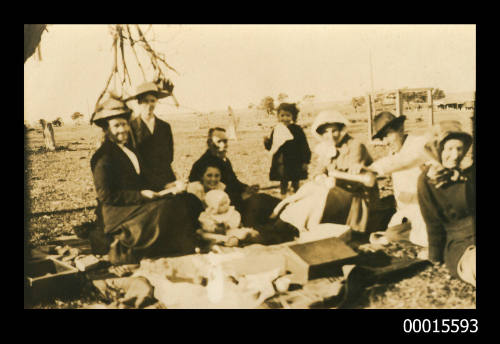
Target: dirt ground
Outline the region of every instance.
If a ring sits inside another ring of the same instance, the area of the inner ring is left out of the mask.
[[[46,152],[43,147],[43,136],[39,128],[28,132],[25,151],[27,156],[25,169],[26,181],[29,192],[29,207],[31,214],[29,218],[29,245],[36,248],[61,235],[72,235],[74,227],[95,220],[94,209],[96,198],[90,167],[90,159],[101,134],[99,128],[84,124],[77,126],[68,124],[62,127],[54,128],[57,148],[56,152]],[[373,286],[365,292],[360,308],[476,308],[476,289],[459,280],[451,278],[443,266],[434,266],[427,268],[416,276],[388,285]],[[269,133],[276,120],[257,110],[235,110],[235,115],[239,118],[238,139],[230,142],[228,155],[240,180],[249,184],[259,184],[263,187],[274,185],[268,178],[271,158],[263,145],[263,136]],[[187,178],[192,164],[206,150],[206,136],[209,126],[227,127],[228,119],[227,114],[215,112],[209,116],[192,114],[159,116],[172,124],[175,150],[173,168],[179,179]],[[369,143],[367,132],[368,128],[366,113],[355,113],[353,108],[346,104],[334,104],[333,107],[345,113],[351,124],[348,129],[353,136],[365,142],[374,159],[382,157],[386,152],[384,146],[374,146]],[[310,124],[319,110],[333,106],[312,106],[303,106],[297,123],[305,128],[311,149],[316,143],[310,132]],[[409,133],[421,134],[428,130],[427,112],[404,113],[408,118],[406,127]],[[435,122],[447,119],[456,119],[462,122],[466,130],[471,131],[471,112],[459,111],[435,111]],[[392,255],[415,256],[420,249],[411,245],[392,244],[387,249]],[[83,295],[79,300],[55,301],[49,304],[38,306],[44,308],[79,308],[88,295]],[[392,193],[390,179],[381,180],[382,196]],[[267,191],[273,193],[278,189]],[[467,159],[470,163],[470,153]],[[313,163],[309,168],[314,169]]]

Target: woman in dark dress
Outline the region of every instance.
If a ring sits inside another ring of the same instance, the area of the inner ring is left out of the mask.
[[[435,127],[434,138],[424,146],[434,162],[425,168],[419,179],[417,188],[419,205],[427,228],[429,245],[428,250],[428,258],[432,261],[445,263],[452,276],[457,277],[475,286],[476,253],[475,208],[475,178],[473,165],[464,169],[459,168],[461,163],[472,143],[472,137],[461,129],[460,123],[456,121],[443,121]]]
[[[270,137],[265,137],[264,142],[265,148],[273,154],[272,159],[272,163],[269,176],[271,181],[280,181],[281,195],[286,195],[288,188],[288,183],[291,182],[293,192],[297,191],[299,187],[299,181],[307,178],[307,168],[311,158],[311,152],[305,135],[301,127],[296,124],[298,113],[299,111],[295,104],[281,103],[277,111],[277,118],[279,122],[271,133]]]
[[[174,154],[174,147],[173,136],[170,124],[160,119],[155,115],[154,111],[159,99],[167,97],[169,94],[159,90],[156,84],[152,82],[147,82],[138,86],[135,96],[129,99],[137,99],[140,109],[140,116],[133,119],[130,123],[136,148],[142,160],[143,175],[153,191],[159,191],[170,187],[176,178],[171,166]]]
[[[180,255],[194,253],[197,242],[195,232],[198,226],[197,219],[202,209],[202,204],[193,194],[182,193],[161,198],[158,193],[148,188],[149,184],[144,180],[140,156],[129,143],[129,120],[131,112],[121,100],[109,99],[98,110],[91,121],[101,127],[105,133],[105,141],[91,158],[91,166],[103,225],[101,229],[112,243],[107,249],[112,264],[136,263],[144,257]]]

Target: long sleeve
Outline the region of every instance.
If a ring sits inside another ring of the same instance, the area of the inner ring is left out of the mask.
[[[303,163],[309,164],[311,160],[311,152],[307,139],[303,130],[298,126],[297,125],[296,138],[298,141],[298,143],[300,151],[300,155]]]
[[[94,182],[98,198],[103,204],[119,206],[126,205],[141,204],[145,202],[144,198],[140,195],[140,190],[128,189],[118,189],[115,185],[115,176],[121,171],[116,171],[113,167],[109,158],[104,155],[96,162],[93,172]]]
[[[348,137],[346,142],[339,147],[338,148],[339,152],[339,156],[334,159],[333,163],[335,168],[340,171],[348,171],[352,167],[359,164],[366,166],[370,165],[373,161],[365,145],[355,139]]]
[[[230,193],[238,193],[240,196],[242,192],[243,193],[248,186],[247,184],[241,182],[237,177],[233,169],[230,161],[226,159],[225,166],[225,175],[226,179],[224,182],[226,185],[226,192]]]
[[[444,249],[446,240],[446,234],[445,229],[442,223],[442,219],[440,214],[438,205],[429,188],[431,187],[426,180],[425,172],[423,172],[418,181],[417,190],[418,200],[421,212],[427,228],[429,248],[429,260],[442,262],[443,260]]]
[[[199,176],[200,172],[199,173],[200,167],[199,169],[198,164],[197,162],[192,166],[188,179],[188,181],[191,182],[199,181],[200,180]]]
[[[407,141],[399,152],[395,154],[387,156],[378,160],[371,165],[371,169],[382,175],[388,175],[403,170],[410,169],[426,162],[428,158],[424,150],[424,146],[426,141],[426,137],[409,137]]]
[[[273,141],[273,139],[274,129],[271,133],[270,137],[269,138],[264,140],[264,145],[265,149],[269,151],[271,149]]]
[[[173,162],[174,154],[174,149],[173,134],[171,128],[171,127],[167,122],[165,127],[167,134],[167,144],[170,149],[167,150],[167,154],[166,158],[167,160],[170,164]]]

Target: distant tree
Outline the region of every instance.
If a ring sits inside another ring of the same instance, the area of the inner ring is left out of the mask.
[[[266,110],[267,114],[269,115],[273,114],[274,110],[275,110],[274,105],[274,101],[273,97],[267,96],[261,100],[260,108]]]
[[[251,103],[248,105],[248,109],[252,109],[256,106],[252,103]]]
[[[71,117],[72,120],[78,123],[79,119],[83,118],[85,116],[79,112],[76,112],[72,114]]]
[[[432,96],[433,100],[438,100],[446,97],[444,91],[438,88],[437,88],[433,90]]]
[[[357,108],[363,106],[365,103],[365,97],[353,97],[351,101],[352,106],[354,107],[356,112],[357,112]]]
[[[280,103],[284,102],[286,98],[287,100],[288,96],[288,95],[284,93],[280,93],[277,97],[277,101]]]
[[[308,103],[312,103],[314,101],[315,97],[315,95],[304,95],[302,99],[304,102]]]
[[[58,117],[58,118],[52,121],[52,125],[56,127],[61,127],[63,125],[63,121],[61,117]]]

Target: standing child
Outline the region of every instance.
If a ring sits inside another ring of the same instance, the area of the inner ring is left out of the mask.
[[[278,124],[273,129],[270,136],[264,138],[264,147],[272,153],[272,163],[270,171],[270,181],[280,181],[281,195],[285,196],[287,192],[289,181],[291,182],[294,193],[299,189],[299,180],[307,179],[308,175],[307,168],[311,158],[311,153],[304,131],[296,123],[299,110],[294,103],[281,103],[278,108],[277,113]]]

